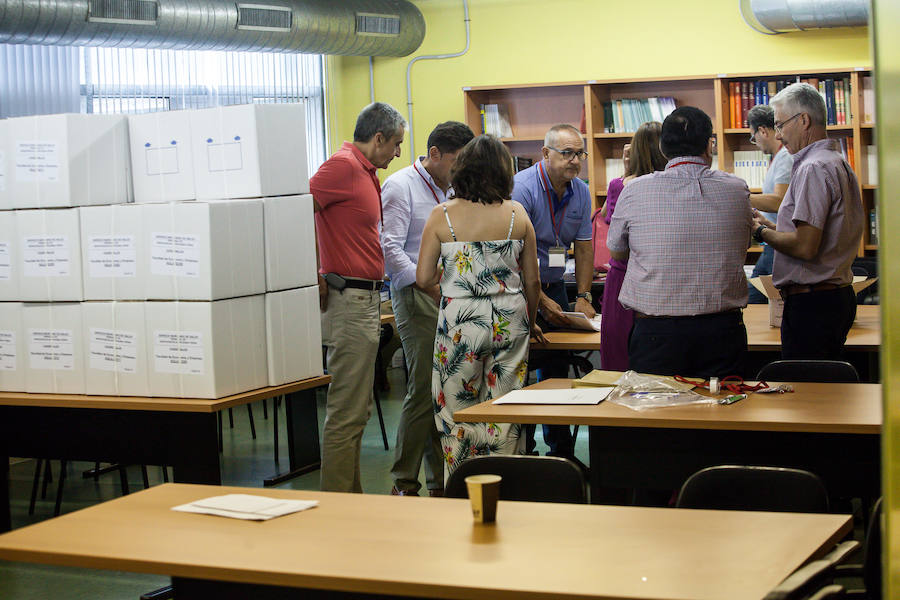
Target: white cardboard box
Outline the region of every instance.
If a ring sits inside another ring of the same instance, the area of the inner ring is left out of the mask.
[[[152,396],[202,398],[217,398],[267,386],[267,373],[264,295],[257,295],[212,302],[146,302],[147,343],[150,374],[150,392]]]
[[[86,390],[87,394],[134,396],[150,396],[145,315],[145,302],[83,302],[82,307],[83,339],[83,350],[85,361]]]
[[[268,383],[271,387],[323,374],[321,330],[321,319],[318,301],[318,285],[265,294],[268,368]]]
[[[18,266],[18,240],[16,220],[16,213],[12,211],[0,211],[0,301],[15,301],[20,300],[19,286],[20,270]]]
[[[301,102],[293,104],[239,105],[189,111],[194,165],[196,198],[200,199],[241,198],[309,193],[307,161],[305,107]]]
[[[264,207],[266,291],[270,292],[308,286],[317,284],[316,242],[315,237],[313,203],[312,195],[269,197],[262,199]]]
[[[147,245],[143,243],[143,217],[142,204],[123,204],[109,206],[83,207],[79,209],[80,216],[81,244],[84,300],[142,300],[147,298],[147,280],[148,265]]]
[[[17,302],[0,302],[0,391],[25,392],[25,378],[26,358],[24,350],[25,346],[22,323],[22,304]]]
[[[149,262],[146,276],[146,299],[214,300],[265,293],[265,265],[263,235],[263,211],[261,199],[221,202],[191,202],[141,205],[143,216],[143,242]]]
[[[25,337],[26,391],[30,393],[57,393],[86,394],[85,381],[81,310],[81,304],[76,302],[59,303],[25,303],[22,310],[23,333]]]
[[[0,210],[12,209],[11,200],[9,194],[9,157],[10,155],[8,145],[8,120],[4,119],[0,119]]]
[[[6,150],[9,154],[8,192],[12,208],[42,208],[121,203],[131,199],[131,181],[127,121],[123,115],[58,114],[12,118],[7,121]]]
[[[771,275],[764,275],[759,277],[749,279],[750,283],[758,290],[768,298],[769,316],[769,323],[770,327],[781,327],[784,307],[784,301],[781,297],[780,293],[773,283]],[[875,282],[878,278],[868,278],[860,276],[853,276],[852,287],[857,294]]]
[[[195,198],[193,162],[191,143],[189,111],[178,110],[132,115],[128,115],[134,196],[136,203],[168,201],[190,200]]]
[[[83,299],[82,265],[81,260],[79,208],[61,209],[15,210],[17,235],[15,253],[17,258],[12,268],[19,273],[19,297],[13,300],[42,302],[79,301]]]

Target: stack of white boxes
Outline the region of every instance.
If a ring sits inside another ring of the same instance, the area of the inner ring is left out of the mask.
[[[0,123],[0,303],[0,389],[7,391],[86,393],[84,341],[81,305],[83,293],[79,219],[80,206],[129,202],[131,192],[127,121],[124,116],[66,114],[9,119]]]
[[[200,110],[157,113],[129,117],[130,162],[121,169],[132,177],[135,203],[88,206],[66,210],[0,212],[0,300],[74,301],[66,304],[0,304],[0,321],[20,328],[0,326],[0,389],[117,395],[214,398],[322,374],[321,335],[317,303],[312,198],[307,193],[305,114],[302,105],[250,105]],[[28,351],[32,364],[55,364],[50,373],[6,368]],[[43,277],[24,284],[27,269]]]

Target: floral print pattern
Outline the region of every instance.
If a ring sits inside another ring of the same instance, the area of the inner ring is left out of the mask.
[[[524,451],[524,439],[520,439],[520,424],[458,423],[453,420],[454,412],[522,387],[527,373],[527,356],[530,331],[518,260],[524,245],[522,239],[480,242],[447,242],[442,244],[441,261],[443,272],[441,283],[442,298],[440,304],[433,362],[432,393],[436,424],[441,434],[446,477],[467,457],[495,453],[520,453]]]

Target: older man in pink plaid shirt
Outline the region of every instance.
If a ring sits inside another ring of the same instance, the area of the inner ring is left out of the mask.
[[[730,174],[709,169],[714,145],[710,117],[695,107],[678,107],[663,123],[660,145],[663,153],[669,160],[665,170],[637,178],[624,187],[611,222],[607,242],[613,258],[627,261],[627,270],[618,302],[636,312],[629,345],[630,367],[639,372],[704,377],[737,374],[746,349],[747,339],[740,309],[747,304],[747,285],[743,266],[750,239],[753,216],[746,182]]]

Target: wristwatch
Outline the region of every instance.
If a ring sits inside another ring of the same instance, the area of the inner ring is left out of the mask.
[[[763,230],[768,229],[767,225],[761,224],[754,231],[752,236],[754,240],[761,243],[764,242],[762,235]]]
[[[586,292],[577,293],[576,298],[582,298],[586,299],[589,304],[592,303],[592,295],[590,291],[586,291]]]

